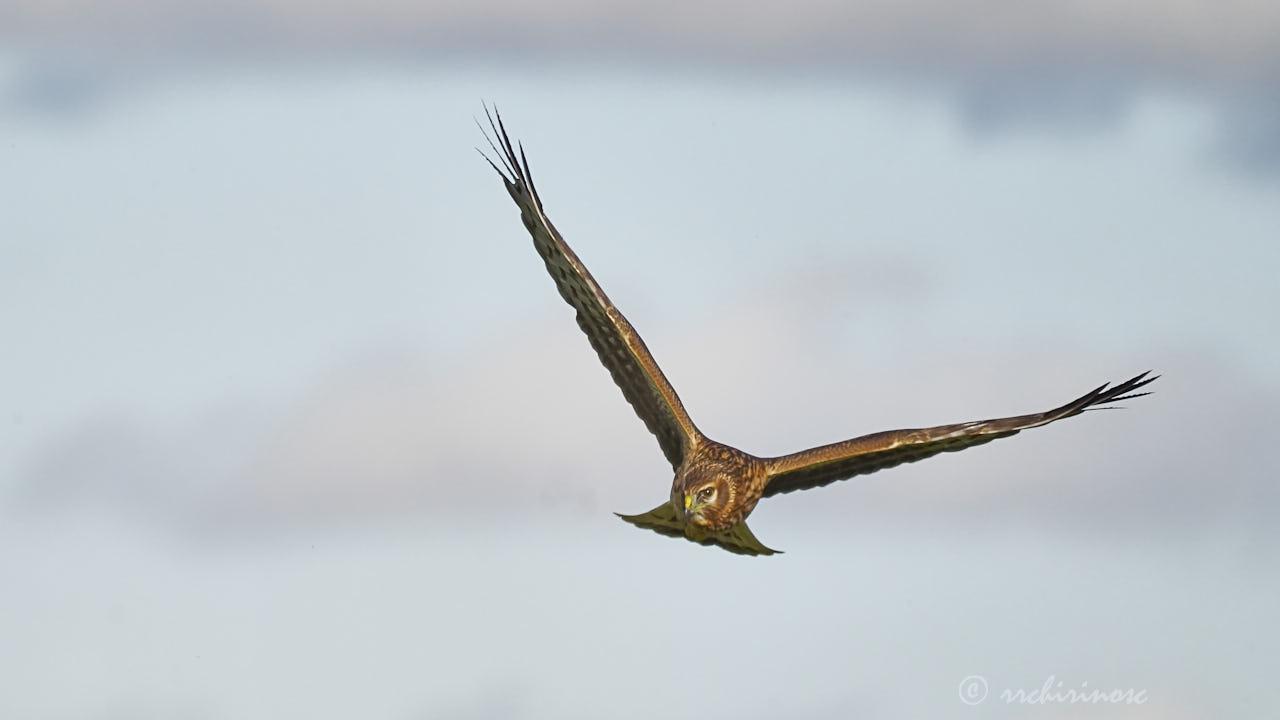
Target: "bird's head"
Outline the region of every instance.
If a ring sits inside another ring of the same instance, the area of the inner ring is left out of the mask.
[[[734,485],[726,475],[710,472],[693,475],[676,484],[672,491],[671,501],[675,510],[686,522],[711,531],[724,530],[735,522],[730,516],[736,493]]]

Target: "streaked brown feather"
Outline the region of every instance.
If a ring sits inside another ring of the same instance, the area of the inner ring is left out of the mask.
[[[518,155],[496,110],[491,114],[486,106],[486,115],[497,142],[485,134],[502,167],[486,156],[490,164],[502,177],[509,193],[520,209],[522,219],[560,294],[576,311],[577,322],[600,359],[637,414],[657,439],[664,454],[674,468],[678,468],[691,450],[697,447],[703,437],[686,412],[679,398],[637,332],[610,300],[546,216],[521,146]]]
[[[1062,406],[1046,412],[982,421],[945,425],[929,428],[885,431],[766,460],[766,470],[769,476],[762,497],[823,486],[836,481],[919,460],[941,453],[961,450],[1072,416],[1108,403],[1149,394],[1133,392],[1158,378],[1147,371],[1112,388],[1106,384]]]

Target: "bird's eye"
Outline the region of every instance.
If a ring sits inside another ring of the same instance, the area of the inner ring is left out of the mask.
[[[698,492],[698,499],[705,501],[711,498],[714,494],[714,488],[708,487],[704,488]]]

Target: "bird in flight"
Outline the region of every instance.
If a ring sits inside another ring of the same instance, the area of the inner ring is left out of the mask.
[[[646,513],[618,517],[638,527],[747,555],[776,554],[755,538],[745,521],[762,497],[809,489],[946,452],[957,451],[1048,424],[1114,402],[1150,394],[1136,391],[1159,377],[1145,372],[1115,386],[1103,385],[1059,407],[1040,413],[923,428],[884,431],[777,457],[758,457],[710,439],[699,431],[638,333],[612,302],[546,216],[521,145],[513,145],[498,114],[485,109],[493,139],[480,127],[502,167],[480,152],[501,177],[561,296],[576,310],[577,323],[624,396],[652,434],[675,471],[668,501]]]

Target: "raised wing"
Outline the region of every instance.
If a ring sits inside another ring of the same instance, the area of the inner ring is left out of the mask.
[[[765,459],[768,478],[762,497],[799,490],[820,487],[836,481],[919,460],[941,453],[961,450],[1079,414],[1096,406],[1149,394],[1132,392],[1155,380],[1158,376],[1148,377],[1149,371],[1113,387],[1106,384],[1058,408],[1043,413],[917,429],[909,429],[881,432],[780,457]]]
[[[691,449],[701,442],[703,436],[690,419],[679,398],[636,331],[609,299],[545,215],[522,148],[518,155],[498,115],[486,109],[489,125],[497,139],[497,144],[485,134],[503,167],[486,158],[503,179],[509,193],[521,211],[522,220],[561,295],[575,310],[578,324],[630,404],[649,430],[655,435],[664,454],[673,467],[678,467]]]

